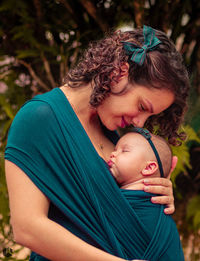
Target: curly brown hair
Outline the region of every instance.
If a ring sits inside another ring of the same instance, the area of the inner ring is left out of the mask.
[[[120,66],[125,62],[129,62],[129,82],[134,85],[135,84],[145,86],[149,88],[166,89],[172,92],[175,96],[175,100],[172,105],[160,114],[151,116],[146,122],[145,125],[150,131],[155,133],[154,127],[156,126],[156,133],[164,137],[168,138],[169,143],[177,146],[181,138],[182,140],[184,135],[177,132],[183,120],[183,116],[187,108],[187,99],[190,85],[189,80],[188,73],[183,63],[182,57],[175,47],[171,40],[167,37],[165,33],[157,30],[155,30],[156,36],[161,42],[153,51],[147,53],[143,65],[139,65],[136,63],[131,61],[129,56],[125,52],[122,42],[131,42],[141,46],[144,44],[143,30],[140,28],[132,31],[123,32],[119,31],[111,33],[103,39],[95,42],[90,43],[89,47],[84,53],[81,59],[76,67],[70,70],[66,78],[66,84],[73,88],[82,86],[91,82],[93,88],[90,100],[90,104],[95,107],[101,104],[106,97],[112,92],[111,87],[111,83],[113,80],[117,80],[121,73]],[[118,74],[111,78],[110,76],[113,71],[117,71]]]

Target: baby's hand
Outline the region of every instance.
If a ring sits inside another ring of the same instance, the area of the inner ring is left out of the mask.
[[[110,164],[110,170],[112,174],[112,175],[115,177],[116,181],[119,176],[119,172],[115,164],[113,162],[111,166]]]

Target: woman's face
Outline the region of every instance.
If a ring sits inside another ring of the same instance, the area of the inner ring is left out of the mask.
[[[136,127],[142,127],[148,118],[153,115],[158,114],[167,109],[174,101],[174,94],[166,89],[162,89],[148,88],[144,86],[138,85],[132,85],[128,82],[128,78],[129,77],[125,76],[113,87],[118,90],[122,90],[125,88],[127,90],[120,95],[111,94],[104,100],[102,104],[97,107],[97,112],[104,126],[105,126],[110,130],[115,130],[119,127],[123,128],[127,126],[132,124]]]

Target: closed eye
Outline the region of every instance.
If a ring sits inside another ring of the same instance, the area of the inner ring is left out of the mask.
[[[129,152],[131,151],[127,149],[123,149],[122,152]]]
[[[147,109],[142,105],[144,104],[140,104],[139,106],[139,110],[142,111],[146,111]]]

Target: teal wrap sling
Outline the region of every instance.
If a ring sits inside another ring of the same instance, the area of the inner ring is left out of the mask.
[[[10,129],[4,158],[19,166],[29,177],[33,182],[50,200],[49,218],[53,220],[90,244],[112,254],[128,260],[135,259],[161,260],[166,261],[174,260],[178,261],[184,259],[178,233],[174,222],[171,217],[163,214],[163,206],[150,203],[151,195],[142,191],[121,190],[117,185],[103,159],[98,155],[86,133],[64,94],[58,87],[51,91],[35,97],[24,105],[17,114]],[[117,138],[116,133],[107,130],[106,135],[115,143]],[[30,260],[48,260],[33,252]]]

